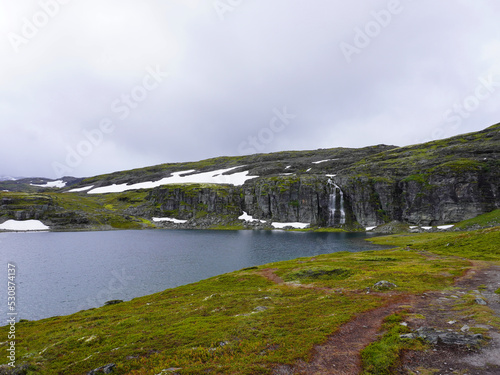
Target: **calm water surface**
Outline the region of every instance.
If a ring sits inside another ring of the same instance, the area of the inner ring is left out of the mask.
[[[185,230],[146,230],[141,231],[75,232],[0,233],[0,252],[1,268],[0,275],[5,281],[0,284],[6,285],[8,261],[14,263],[17,269],[17,306],[18,318],[31,320],[73,313],[83,309],[102,306],[106,301],[113,299],[127,300],[247,267],[278,261],[341,251],[359,251],[383,248],[362,240],[373,235],[362,233],[315,233],[272,231],[207,231]],[[1,292],[0,312],[5,318],[7,311],[7,291],[5,286]]]

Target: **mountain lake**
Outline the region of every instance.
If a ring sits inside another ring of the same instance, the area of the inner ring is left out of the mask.
[[[82,232],[0,232],[0,255],[5,283],[8,275],[7,270],[9,263],[16,266],[16,309],[18,319],[36,320],[54,316],[71,314],[81,310],[103,306],[106,301],[118,299],[125,300],[158,292],[243,268],[279,261],[343,251],[354,252],[386,248],[375,245],[363,240],[374,235],[368,233],[264,231],[160,230],[126,230],[122,231]],[[0,309],[1,316],[7,316],[7,303],[2,303]],[[7,301],[7,287],[2,290],[2,301]]]

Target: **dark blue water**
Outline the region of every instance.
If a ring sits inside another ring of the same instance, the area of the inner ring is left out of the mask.
[[[16,297],[18,318],[31,320],[73,313],[83,309],[102,306],[107,300],[118,299],[127,300],[243,268],[272,262],[341,251],[359,251],[382,248],[363,241],[371,234],[359,233],[320,233],[269,231],[221,231],[150,230],[142,231],[74,232],[0,233],[0,277],[2,288],[0,292],[0,313],[4,318],[7,313],[7,266],[9,262],[16,264]]]

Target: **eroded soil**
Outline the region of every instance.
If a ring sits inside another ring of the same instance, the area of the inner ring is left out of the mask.
[[[430,345],[428,349],[423,351],[408,351],[402,354],[399,366],[391,371],[395,374],[416,375],[446,374],[467,375],[500,375],[500,329],[485,318],[471,312],[469,307],[475,303],[475,299],[482,299],[486,304],[484,308],[489,308],[496,316],[500,318],[500,295],[494,292],[500,288],[500,266],[494,266],[474,263],[473,268],[457,281],[453,289],[442,292],[432,292],[417,296],[392,295],[384,306],[362,314],[341,327],[325,343],[314,348],[311,362],[300,361],[293,366],[283,365],[276,367],[273,374],[278,375],[300,374],[307,375],[312,374],[321,375],[332,374],[347,375],[362,374],[360,351],[377,338],[384,318],[410,305],[410,317],[406,323],[413,330],[423,327],[430,327],[441,330],[447,330],[466,334],[481,333],[486,339],[480,348],[472,348],[442,345]],[[267,278],[277,283],[284,282],[270,270],[265,270],[264,273]]]

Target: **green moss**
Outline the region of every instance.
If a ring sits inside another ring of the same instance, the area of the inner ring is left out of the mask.
[[[422,184],[427,184],[428,182],[429,175],[427,174],[415,174],[407,177],[402,180],[404,182],[412,182],[410,181],[416,182]]]
[[[307,267],[284,275],[284,279],[289,281],[293,280],[312,279],[319,279],[323,280],[330,279],[337,279],[335,280],[345,279],[353,275],[353,271],[349,269],[342,268],[322,267]]]
[[[410,332],[408,328],[400,324],[406,316],[406,312],[401,312],[389,316],[385,318],[382,330],[385,333],[376,341],[367,346],[361,353],[363,369],[363,375],[389,375],[394,373],[393,369],[398,363],[401,351],[406,350],[415,350],[422,349],[423,345],[419,341],[413,340],[401,340],[399,335]]]
[[[430,173],[453,173],[453,174],[469,172],[477,172],[483,167],[483,163],[479,162],[475,160],[471,159],[460,158],[460,159],[450,161],[439,165],[429,170]]]
[[[491,227],[500,225],[500,209],[498,209],[488,213],[480,215],[474,218],[467,220],[461,222],[455,225],[455,228],[465,230],[473,228],[478,226],[481,227]]]
[[[195,219],[199,219],[207,216],[209,212],[201,210],[203,211],[197,211],[195,215]]]

